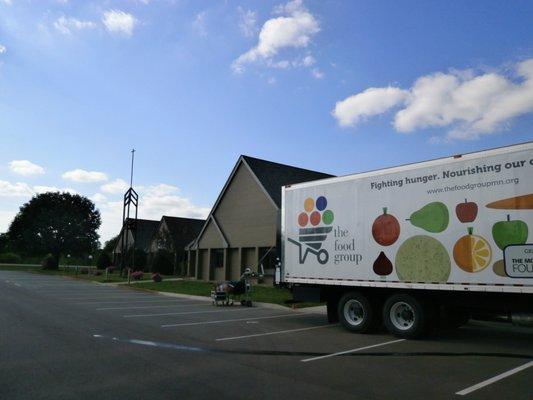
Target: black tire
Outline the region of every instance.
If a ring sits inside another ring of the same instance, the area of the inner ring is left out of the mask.
[[[383,309],[383,322],[388,331],[393,335],[400,338],[413,339],[418,338],[428,333],[429,328],[431,324],[431,309],[429,304],[408,294],[401,293],[390,296],[385,302]]]
[[[367,333],[371,331],[375,328],[377,318],[376,317],[375,308],[369,298],[361,293],[357,292],[348,292],[341,297],[338,304],[337,311],[338,317],[340,322],[347,330],[358,333]]]

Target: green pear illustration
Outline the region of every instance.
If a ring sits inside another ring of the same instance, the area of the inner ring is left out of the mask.
[[[427,204],[419,210],[412,213],[409,219],[412,225],[419,227],[429,232],[436,233],[442,232],[447,228],[449,221],[449,211],[445,204],[441,202],[433,202]]]
[[[528,226],[524,221],[518,220],[511,220],[509,215],[507,215],[507,221],[500,221],[494,224],[492,228],[492,233],[494,240],[498,247],[502,250],[507,246],[513,244],[522,244],[526,243],[528,236]]]

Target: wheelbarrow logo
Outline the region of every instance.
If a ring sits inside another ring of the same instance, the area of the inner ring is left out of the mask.
[[[313,198],[307,198],[304,202],[304,210],[298,215],[299,235],[299,241],[289,238],[288,239],[290,242],[299,247],[299,263],[303,265],[309,253],[316,255],[317,261],[321,264],[326,264],[329,259],[329,254],[326,249],[321,248],[328,235],[332,230],[332,225],[334,218],[333,211],[327,209],[327,199],[323,195],[314,200]]]

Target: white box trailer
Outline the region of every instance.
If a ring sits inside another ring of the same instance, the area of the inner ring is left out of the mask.
[[[533,314],[533,182],[533,142],[357,174],[292,185],[282,188],[281,243],[282,258],[276,281],[292,288],[295,301],[327,301],[329,320],[339,319],[346,328],[358,332],[366,332],[381,322],[396,336],[416,338],[438,322],[453,325],[464,323],[472,313],[478,313],[513,316],[515,321],[528,320]]]

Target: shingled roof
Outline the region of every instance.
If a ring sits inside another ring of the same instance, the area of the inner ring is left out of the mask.
[[[281,209],[281,190],[282,186],[299,183],[334,177],[333,175],[277,163],[244,155],[241,155],[238,160],[217,199],[208,217],[198,235],[194,240],[186,245],[185,249],[195,249],[203,233],[211,220],[219,230],[218,225],[213,215],[227,188],[230,184],[236,172],[241,165],[247,166],[276,206]],[[226,242],[225,238],[222,239]]]
[[[281,208],[281,187],[287,185],[299,183],[334,177],[333,175],[300,168],[251,157],[243,155],[242,158],[248,165],[277,206]]]
[[[136,233],[135,244],[135,248],[148,252],[152,237],[156,231],[159,225],[160,221],[155,220],[137,219]],[[119,253],[121,248],[121,240],[123,237],[123,227],[120,232],[120,238],[117,242],[115,249],[115,253]],[[132,244],[128,243],[128,248]]]
[[[206,220],[200,219],[185,218],[179,217],[163,216],[161,222],[165,222],[169,230],[175,249],[184,249],[192,240],[196,238]]]

